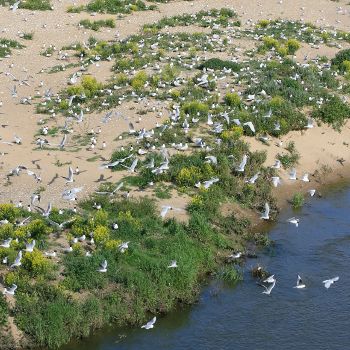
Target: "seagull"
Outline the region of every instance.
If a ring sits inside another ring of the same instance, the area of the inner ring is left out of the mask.
[[[50,201],[46,210],[44,210],[44,209],[40,207],[36,207],[38,211],[40,211],[42,214],[42,216],[48,218],[50,216],[52,208],[52,205]]]
[[[177,262],[176,260],[172,260],[169,266],[167,267],[170,268],[177,268],[178,267]]]
[[[240,172],[244,172],[248,157],[247,155],[243,155],[242,161],[238,167],[236,167],[236,171]]]
[[[172,207],[170,206],[162,206],[162,209],[160,215],[163,219],[165,217],[169,210],[172,210]]]
[[[292,168],[289,175],[289,179],[291,180],[295,180],[297,179],[296,170],[295,168]]]
[[[69,166],[68,177],[66,177],[66,181],[67,179],[66,183],[70,183],[74,182],[74,172],[71,166]]]
[[[327,280],[325,280],[321,283],[324,283],[324,285],[326,289],[330,288],[331,285],[335,283],[334,282],[338,281],[339,280],[339,276],[335,277]]]
[[[263,283],[272,283],[276,281],[275,277],[273,276],[275,275],[272,275],[270,276],[263,281]]]
[[[31,243],[26,243],[26,246],[25,251],[28,252],[33,252],[36,242],[34,239]]]
[[[261,174],[259,172],[256,174],[248,180],[246,180],[246,183],[255,184],[256,180],[257,180],[259,175]]]
[[[13,285],[9,288],[4,288],[3,294],[6,295],[6,294],[13,295],[14,295],[17,288],[17,285],[15,284],[11,284]]]
[[[274,177],[271,178],[274,188],[275,187],[276,187],[281,184],[281,182],[280,177],[276,176]]]
[[[65,190],[62,194],[62,198],[65,200],[73,201],[77,199],[75,195],[83,190],[83,187],[77,187],[75,188]]]
[[[260,218],[265,220],[269,220],[269,216],[270,208],[268,203],[266,201],[265,206],[265,210],[262,214]]]
[[[10,239],[4,240],[2,244],[0,244],[0,247],[6,248],[10,248],[11,242],[12,242],[12,238],[8,238]]]
[[[271,166],[271,168],[278,169],[282,168],[281,167],[281,161],[277,159],[275,160],[275,164]]]
[[[100,264],[100,268],[96,271],[104,273],[107,272],[107,267],[108,263],[107,260],[105,260]]]
[[[286,221],[288,222],[295,225],[297,228],[299,224],[299,221],[301,221],[297,218],[294,217],[290,218]]]
[[[298,275],[297,280],[296,286],[292,287],[294,288],[301,289],[303,288],[306,288],[306,286],[303,282],[300,276],[301,275]]]
[[[306,182],[310,182],[309,177],[308,179],[309,174],[307,173],[305,173],[302,178],[301,181]]]
[[[59,230],[63,230],[66,225],[75,221],[75,218],[68,220],[61,223],[60,224],[52,220],[48,219],[49,223],[53,226],[57,228]]]
[[[141,328],[147,329],[147,330],[155,327],[154,326],[154,325],[156,321],[156,317],[154,317],[154,318],[145,324],[146,325],[141,326]]]
[[[241,253],[243,252],[236,252],[238,253],[233,253],[226,257],[229,259],[237,259],[241,258],[243,254]]]
[[[266,290],[261,293],[264,294],[270,295],[272,290],[275,287],[276,281],[275,279],[271,284],[267,287],[263,285],[260,286],[263,286],[265,289]]]
[[[21,264],[22,255],[22,251],[19,251],[19,252],[14,262],[11,266],[11,268],[20,266]]]
[[[64,134],[64,135],[59,145],[59,148],[62,150],[65,146],[65,145],[67,138],[67,134]]]
[[[129,242],[124,242],[120,244],[118,248],[121,253],[124,253],[128,248],[128,244],[131,242],[127,241]]]
[[[310,195],[312,197],[315,195],[316,191],[315,189],[311,189],[307,191]]]
[[[253,133],[255,133],[255,129],[254,124],[250,121],[248,122],[243,123],[243,126],[248,126]]]
[[[306,126],[305,127],[305,128],[310,129],[314,127],[313,120],[314,119],[309,118]]]
[[[135,172],[135,171],[138,161],[137,157],[132,163],[130,167],[124,166],[126,165],[121,164],[123,167],[127,168],[129,172]]]

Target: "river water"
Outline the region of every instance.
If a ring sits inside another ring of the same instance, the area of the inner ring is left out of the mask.
[[[175,350],[179,349],[228,350],[234,349],[265,350],[285,350],[294,349],[325,350],[350,349],[350,188],[348,184],[335,186],[327,189],[322,198],[310,198],[300,212],[293,212],[287,209],[279,217],[279,221],[270,228],[270,237],[276,243],[267,250],[260,253],[258,259],[248,260],[244,267],[244,281],[233,288],[215,280],[203,289],[199,301],[196,305],[178,310],[157,320],[155,328],[147,331],[142,329],[106,329],[81,342],[71,344],[61,350],[143,350],[158,349]],[[278,282],[270,295],[261,294],[262,288],[258,287],[248,271],[258,263],[262,264],[270,272],[275,274]],[[308,288],[302,290],[292,288],[296,284],[297,274],[301,275]],[[322,283],[323,279],[339,276],[339,280],[327,290]],[[292,215],[300,218],[299,228],[285,222]]]

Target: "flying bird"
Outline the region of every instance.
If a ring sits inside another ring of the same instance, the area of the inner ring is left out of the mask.
[[[148,329],[146,330],[154,328],[154,325],[156,321],[156,317],[154,317],[154,318],[145,324],[146,325],[141,326],[141,328]]]
[[[330,286],[339,280],[339,276],[329,279],[325,280],[322,282],[324,285],[326,289],[330,288]]]

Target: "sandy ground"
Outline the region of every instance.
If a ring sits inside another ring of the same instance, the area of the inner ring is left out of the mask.
[[[52,0],[54,11],[44,12],[34,12],[21,9],[14,13],[0,6],[0,37],[16,39],[27,45],[25,49],[13,51],[11,57],[0,60],[0,100],[4,104],[0,108],[0,123],[8,126],[0,129],[0,136],[4,142],[13,140],[14,134],[22,137],[22,145],[0,144],[0,152],[6,153],[0,157],[0,201],[18,203],[21,199],[25,207],[29,202],[30,195],[42,185],[45,189],[43,196],[43,205],[50,201],[57,206],[73,206],[74,203],[61,202],[60,195],[68,187],[62,177],[67,176],[69,164],[74,168],[78,166],[81,172],[73,186],[84,186],[83,196],[97,188],[101,174],[111,182],[117,182],[126,173],[120,172],[113,173],[99,168],[102,160],[88,161],[86,159],[102,157],[108,159],[113,150],[124,142],[115,140],[120,133],[128,130],[128,123],[124,120],[114,121],[106,126],[101,125],[101,114],[89,115],[88,121],[74,128],[74,133],[86,133],[101,126],[102,130],[98,137],[97,147],[93,150],[83,146],[78,152],[71,152],[75,145],[72,137],[68,137],[68,145],[65,151],[37,150],[33,137],[40,129],[38,122],[44,117],[35,113],[35,106],[18,104],[21,97],[42,95],[46,89],[51,88],[56,93],[66,87],[68,78],[75,70],[73,69],[54,74],[44,73],[47,69],[61,63],[58,58],[60,48],[71,43],[85,41],[92,35],[99,39],[112,40],[118,35],[122,38],[137,32],[143,24],[154,22],[162,17],[185,13],[194,13],[203,9],[229,7],[237,11],[241,17],[243,25],[264,18],[272,19],[283,18],[303,20],[321,26],[331,26],[344,30],[350,30],[350,8],[345,1],[334,2],[327,0],[313,1],[290,0],[276,1],[224,1],[200,0],[191,2],[179,1],[158,5],[159,11],[133,13],[121,20],[116,19],[116,29],[101,29],[98,33],[77,27],[77,23],[82,19],[117,18],[112,15],[98,15],[92,18],[88,13],[68,14],[65,9],[73,2]],[[335,173],[343,167],[335,160],[342,156],[348,163],[350,154],[347,146],[342,143],[349,141],[350,132],[348,125],[340,134],[326,127],[315,128],[304,133],[292,133],[282,140],[293,139],[301,155],[298,174],[306,172],[312,173],[323,165],[330,166]],[[117,109],[130,121],[139,122],[138,128],[144,127],[151,128],[157,120],[157,113],[149,113],[140,120],[135,113],[135,103],[127,103]],[[43,182],[39,184],[26,174],[12,178],[9,185],[6,180],[6,174],[17,165],[23,165],[41,175]],[[111,63],[102,62],[90,66],[89,71],[101,81],[107,80],[110,76]],[[276,154],[282,150],[273,143],[268,147],[253,139],[248,139],[254,149],[266,149],[268,153],[268,164],[273,164]],[[321,55],[334,56],[336,49],[325,47],[315,50],[303,46],[297,58],[301,60],[305,55]],[[34,41],[19,40],[19,34],[23,32],[34,32]],[[56,50],[51,57],[45,57],[39,54],[51,45],[55,46]],[[28,79],[30,86],[22,85],[12,79],[7,73],[8,71],[20,80]],[[58,118],[49,121],[50,127],[62,124],[62,119]],[[10,91],[13,85],[17,86],[18,98],[12,98]],[[185,198],[175,199],[178,205],[184,209],[186,202]],[[56,137],[50,141],[59,143],[61,137]],[[101,149],[103,140],[107,145],[106,149]],[[75,62],[75,58],[68,58],[68,62]],[[285,188],[289,181],[282,183]],[[85,2],[79,1],[73,4],[80,4]],[[136,109],[143,108],[137,104]],[[287,177],[282,171],[282,177]],[[58,163],[65,164],[57,167]]]

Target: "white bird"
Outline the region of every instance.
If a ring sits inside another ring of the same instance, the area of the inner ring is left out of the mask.
[[[44,208],[38,207],[37,208],[42,214],[42,216],[47,218],[48,216],[49,218],[52,209],[52,205],[50,201],[46,210],[42,209]]]
[[[297,228],[299,224],[299,222],[300,220],[297,218],[294,217],[290,218],[286,221],[289,223],[294,224]]]
[[[274,177],[271,178],[274,188],[275,187],[276,187],[281,184],[281,182],[280,177],[276,176]]]
[[[307,173],[305,173],[301,179],[301,181],[306,182],[310,182],[309,177],[308,179],[309,174]]]
[[[268,203],[266,201],[265,206],[265,210],[262,214],[260,218],[265,220],[269,220],[269,216],[270,208]]]
[[[177,268],[178,267],[177,262],[176,260],[172,260],[169,266],[167,267],[170,268]]]
[[[339,280],[339,276],[329,279],[323,281],[322,284],[323,282],[326,289],[330,288],[331,285],[335,283],[335,282]]]
[[[16,2],[11,6],[10,7],[14,13],[16,10],[17,10],[21,1],[22,0],[20,0]]]
[[[246,182],[251,184],[255,184],[255,183],[258,178],[260,174],[259,172],[256,174],[248,180],[246,180]]]
[[[278,169],[282,168],[281,167],[281,161],[277,159],[275,160],[275,164],[271,166],[271,168]]]
[[[248,126],[253,133],[255,133],[255,129],[254,124],[250,121],[248,122],[243,123],[243,126]]]
[[[311,189],[307,191],[312,198],[315,194],[316,192],[316,190],[315,189]]]
[[[121,165],[126,168],[127,168],[129,172],[135,172],[136,167],[138,163],[138,159],[136,158],[132,163],[130,167],[124,166],[122,163]]]
[[[70,183],[74,182],[74,172],[71,166],[69,166],[68,177],[65,179],[67,180],[66,183]]]
[[[33,252],[36,242],[34,239],[32,242],[28,243],[26,243],[26,246],[25,251],[28,252]]]
[[[154,326],[154,325],[156,321],[156,317],[154,317],[154,318],[145,324],[146,325],[141,326],[141,328],[147,329],[147,330],[155,327]]]
[[[217,158],[214,156],[206,156],[205,159],[206,159],[205,163],[214,164],[212,165],[217,165]]]
[[[162,206],[162,209],[160,215],[163,219],[165,217],[169,210],[172,210],[172,207],[170,206]]]
[[[295,168],[292,168],[289,175],[289,179],[291,180],[295,180],[297,179],[297,175],[296,170]]]
[[[14,262],[11,266],[11,268],[20,266],[21,264],[22,255],[22,251],[19,251],[19,252]]]
[[[100,268],[96,271],[104,273],[107,272],[107,267],[108,263],[107,260],[105,260],[100,264]]]
[[[14,295],[17,288],[17,285],[15,284],[11,284],[13,285],[9,288],[4,288],[3,294],[6,295],[6,294],[13,295]]]
[[[72,201],[76,200],[76,194],[82,191],[83,189],[83,187],[75,187],[77,188],[68,189],[64,191],[63,190],[62,197],[65,200]]]
[[[275,275],[272,275],[270,276],[263,281],[263,283],[272,283],[276,281],[275,277],[273,276]]]
[[[10,248],[11,242],[12,242],[12,238],[8,238],[10,239],[4,240],[2,244],[0,244],[0,247],[6,248]]]
[[[129,242],[124,242],[119,245],[118,248],[121,253],[124,253],[128,248],[128,244],[131,242],[127,241]]]
[[[238,165],[240,166],[236,167],[236,171],[240,172],[244,172],[248,157],[247,155],[243,155],[242,162]]]
[[[266,286],[262,285],[265,289],[266,290],[261,293],[264,294],[270,295],[272,290],[275,287],[276,281],[275,279],[267,288]]]
[[[303,282],[300,276],[301,275],[298,275],[297,280],[296,286],[293,287],[299,289],[306,288],[306,286]]]
[[[243,252],[236,252],[238,253],[233,253],[228,256],[227,258],[232,259],[237,259],[241,258],[243,254],[241,253]]]
[[[310,129],[314,127],[313,120],[314,119],[309,118],[306,126],[305,127],[305,128]]]

